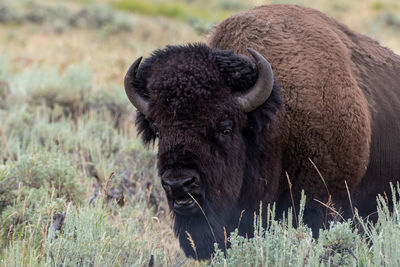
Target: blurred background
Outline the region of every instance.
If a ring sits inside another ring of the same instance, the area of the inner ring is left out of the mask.
[[[234,13],[264,4],[287,3],[301,5],[317,9],[348,25],[352,29],[370,36],[396,52],[400,53],[400,2],[396,0],[367,0],[359,1],[337,0],[285,0],[241,0],[171,0],[167,1],[159,0],[70,0],[2,0],[0,4],[0,50],[17,68],[25,68],[33,65],[58,67],[62,72],[68,65],[84,63],[90,66],[96,85],[112,82],[120,84],[124,72],[131,61],[139,55],[147,55],[153,50],[169,44],[180,44],[189,42],[202,41],[213,25]]]
[[[346,24],[352,29],[370,36],[395,52],[400,54],[400,0],[306,0],[302,1],[258,0],[56,0],[0,0],[0,264],[8,266],[69,265],[96,266],[115,265],[124,266],[129,265],[142,266],[154,262],[164,265],[192,265],[192,261],[185,260],[171,229],[171,220],[157,176],[154,149],[144,147],[136,136],[133,121],[135,111],[128,101],[123,89],[123,78],[128,67],[138,56],[147,56],[154,50],[168,45],[204,41],[212,26],[233,14],[263,4],[289,3],[315,8]],[[62,231],[54,223],[55,218],[63,218]]]

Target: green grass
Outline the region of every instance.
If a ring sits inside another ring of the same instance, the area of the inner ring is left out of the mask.
[[[211,12],[206,6],[194,5],[190,5],[182,1],[154,1],[126,0],[120,0],[112,4],[119,9],[148,15],[153,16],[163,16],[183,20],[194,20],[192,19],[203,20],[209,22],[216,22],[226,17],[233,12],[222,11],[224,12]]]
[[[233,14],[232,10],[223,9],[219,9],[218,12],[210,12],[209,6],[200,3],[192,4],[188,4],[183,1],[152,1],[130,0],[119,0],[113,3],[113,6],[118,9],[151,16],[161,16],[179,20],[186,22],[193,26],[198,32],[203,33],[208,32],[211,28],[212,25]]]

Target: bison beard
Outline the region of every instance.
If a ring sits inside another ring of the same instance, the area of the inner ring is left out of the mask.
[[[313,199],[326,203],[331,200],[330,205],[347,219],[351,214],[347,194],[349,189],[354,205],[364,217],[375,210],[375,196],[379,193],[390,192],[389,182],[393,182],[400,178],[400,143],[397,138],[400,134],[400,77],[400,57],[367,37],[353,32],[343,25],[315,10],[289,5],[273,5],[260,7],[228,18],[216,27],[209,37],[208,43],[183,46],[172,46],[156,51],[140,65],[141,58],[134,62],[126,74],[125,87],[128,98],[138,110],[136,124],[144,142],[148,144],[158,140],[158,170],[174,219],[174,230],[186,255],[200,259],[210,258],[214,250],[214,241],[223,250],[229,243],[224,236],[239,226],[239,234],[251,237],[253,233],[253,217],[261,202],[263,206],[276,201],[278,215],[292,206],[291,195],[298,206],[302,189],[307,194],[307,201],[304,216],[305,223],[317,234],[327,220],[336,220],[335,216],[326,215],[326,208]],[[286,174],[294,186],[289,190]],[[318,172],[322,172],[323,183]],[[189,239],[194,242],[194,249]]]

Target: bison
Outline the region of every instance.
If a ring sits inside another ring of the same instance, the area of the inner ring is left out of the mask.
[[[171,46],[156,51],[140,65],[141,58],[137,59],[128,70],[124,83],[127,97],[138,110],[136,124],[145,144],[153,144],[158,139],[158,172],[174,217],[174,230],[186,255],[205,260],[214,252],[214,241],[222,250],[225,246],[225,233],[237,228],[240,235],[252,236],[254,215],[261,205],[276,202],[277,214],[281,213],[299,202],[301,191],[305,191],[307,198],[304,220],[315,233],[324,226],[326,215],[325,203],[344,217],[351,216],[349,196],[361,215],[367,216],[376,209],[375,197],[379,193],[390,193],[389,183],[400,179],[400,57],[370,38],[352,31],[344,25],[315,10],[292,5],[272,5],[258,7],[228,18],[214,28],[206,43]],[[188,242],[189,235],[196,247],[196,253]]]

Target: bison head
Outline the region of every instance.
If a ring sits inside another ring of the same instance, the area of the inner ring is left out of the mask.
[[[174,215],[174,230],[186,255],[201,259],[208,258],[214,250],[214,241],[223,249],[226,243],[224,232],[232,231],[240,224],[239,233],[252,233],[253,213],[261,201],[272,201],[277,182],[260,183],[257,179],[276,179],[272,169],[267,169],[270,173],[260,169],[261,161],[267,160],[266,151],[272,155],[276,152],[269,147],[274,137],[273,123],[276,117],[276,112],[282,108],[282,100],[278,86],[274,86],[273,74],[269,63],[256,51],[248,49],[252,58],[229,51],[212,48],[202,44],[184,46],[171,46],[155,52],[139,66],[141,58],[137,59],[128,70],[125,79],[125,89],[128,97],[138,111],[136,123],[145,143],[154,143],[158,138],[158,170],[162,185],[165,190],[170,208]],[[196,249],[192,248],[187,238],[193,239]],[[243,217],[243,211],[250,215]]]

